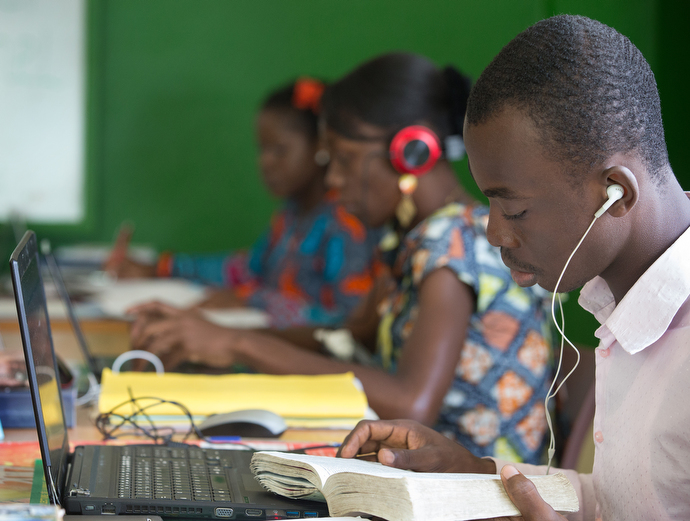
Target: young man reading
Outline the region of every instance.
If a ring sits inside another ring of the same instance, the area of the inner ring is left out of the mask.
[[[549,290],[570,291],[583,286],[579,303],[602,323],[595,335],[601,340],[596,352],[596,413],[594,421],[595,461],[591,476],[565,471],[580,495],[580,511],[569,519],[690,519],[690,327],[690,200],[675,178],[668,160],[656,83],[647,61],[627,38],[599,22],[577,16],[559,16],[538,23],[513,39],[478,78],[469,100],[464,133],[471,172],[481,191],[489,198],[491,208],[487,234],[521,286],[538,284]],[[502,473],[506,489],[525,519],[564,519],[548,507],[521,473],[544,474],[547,467],[505,464],[500,460],[476,458],[458,445],[412,422],[393,422],[362,422],[348,437],[339,451],[344,458],[377,450],[377,459],[387,465],[423,471]],[[595,220],[594,216],[610,196],[609,186],[620,185],[623,194]],[[584,235],[582,242],[557,283],[569,258]]]

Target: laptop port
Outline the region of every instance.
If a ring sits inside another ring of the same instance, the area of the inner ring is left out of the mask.
[[[309,511],[305,511],[304,513],[304,517],[307,518],[316,518],[319,516],[318,513],[319,512]]]
[[[299,518],[300,516],[300,512],[298,511],[292,511],[288,510],[287,512],[286,510],[286,517],[289,518]]]
[[[216,517],[225,518],[229,518],[233,516],[234,512],[235,511],[231,508],[220,508],[220,507],[215,509],[215,515]]]
[[[116,513],[116,509],[114,505],[103,505],[101,508],[101,514],[104,515],[115,515]]]
[[[262,517],[263,515],[263,510],[259,509],[247,509],[245,510],[245,514],[249,517]]]

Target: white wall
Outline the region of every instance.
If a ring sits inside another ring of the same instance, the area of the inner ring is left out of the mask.
[[[0,0],[0,221],[15,213],[32,222],[73,223],[80,221],[84,215],[85,27],[84,0]]]

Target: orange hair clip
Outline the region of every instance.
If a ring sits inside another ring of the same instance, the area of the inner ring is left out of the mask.
[[[317,115],[320,108],[320,100],[326,86],[320,81],[310,78],[300,78],[294,83],[293,92],[292,103],[295,108],[302,110],[310,110]]]

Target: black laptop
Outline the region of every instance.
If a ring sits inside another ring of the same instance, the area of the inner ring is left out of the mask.
[[[57,375],[58,371],[51,334],[44,288],[39,268],[39,260],[35,234],[28,230],[12,255],[10,261],[18,315],[48,493],[52,503],[61,505],[68,514],[155,514],[165,518],[262,519],[305,518],[328,516],[326,504],[317,502],[288,500],[263,490],[249,470],[250,451],[203,449],[193,445],[139,445],[117,446],[94,445],[76,446],[74,453],[70,451]]]

